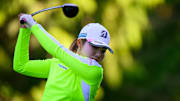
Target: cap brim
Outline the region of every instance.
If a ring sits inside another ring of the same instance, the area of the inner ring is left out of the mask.
[[[99,47],[103,47],[107,48],[110,52],[111,53],[113,54],[113,50],[109,47],[110,46],[104,43],[98,43],[94,41],[90,41],[92,42],[88,42],[93,46]]]

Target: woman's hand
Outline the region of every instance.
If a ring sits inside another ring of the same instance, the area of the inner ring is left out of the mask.
[[[33,18],[32,15],[26,14],[21,14],[20,13],[19,18],[20,16],[19,21],[24,20],[25,23],[20,25],[22,26],[20,27],[26,28],[30,28],[35,24],[37,24]]]

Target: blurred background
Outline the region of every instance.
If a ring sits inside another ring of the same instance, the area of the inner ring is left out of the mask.
[[[24,76],[13,71],[13,54],[19,30],[18,14],[22,13],[26,13],[30,14],[36,11],[46,8],[64,4],[65,3],[76,3],[79,7],[79,14],[74,18],[69,18],[65,17],[62,11],[58,9],[53,11],[48,11],[34,16],[34,19],[39,23],[61,43],[68,49],[72,42],[77,36],[84,25],[91,22],[98,22],[105,26],[109,30],[111,37],[110,45],[114,51],[113,55],[108,51],[102,64],[104,68],[104,78],[102,84],[97,93],[96,101],[172,101],[180,101],[180,45],[180,0],[0,0],[0,76],[0,101],[40,101],[42,96],[46,80]],[[30,45],[30,59],[45,59],[51,57],[40,45],[33,35],[31,36]]]

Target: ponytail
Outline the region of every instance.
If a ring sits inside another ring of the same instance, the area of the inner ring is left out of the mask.
[[[77,41],[79,39],[75,39],[72,43],[69,49],[73,52],[76,53],[78,48]],[[86,39],[81,39],[83,44],[83,46],[86,41]]]
[[[72,43],[69,49],[73,52],[76,53],[78,48],[77,43],[77,39],[75,39]]]

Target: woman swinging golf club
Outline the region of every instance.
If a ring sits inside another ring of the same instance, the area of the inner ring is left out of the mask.
[[[79,34],[78,38],[71,44],[70,50],[65,48],[39,24],[34,21],[31,15],[25,14],[21,14],[20,19],[26,21],[21,26],[18,38],[15,49],[13,69],[18,72],[25,75],[33,77],[42,78],[47,78],[47,81],[42,99],[42,101],[94,101],[95,99],[96,92],[100,85],[103,77],[103,68],[98,62],[102,61],[105,55],[106,49],[110,50],[111,53],[113,53],[112,49],[109,46],[110,37],[109,33],[106,28],[101,25],[97,23],[90,23],[83,27]],[[31,32],[37,39],[45,50],[55,58],[43,60],[29,60],[29,41]]]

